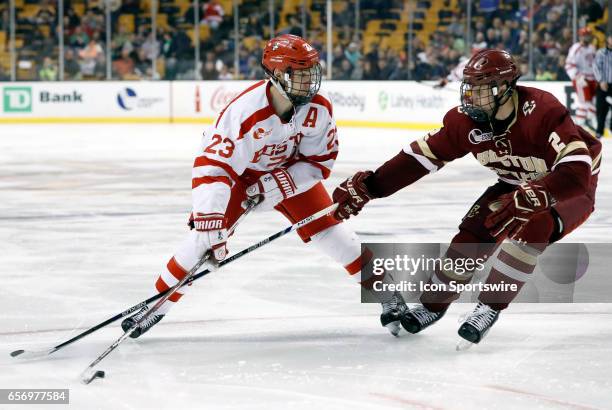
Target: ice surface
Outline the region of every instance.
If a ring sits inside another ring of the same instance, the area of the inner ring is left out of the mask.
[[[0,127],[0,388],[70,388],[72,408],[102,409],[257,408],[335,409],[410,408],[458,409],[499,408],[603,409],[612,407],[612,305],[514,305],[504,313],[483,344],[465,352],[455,352],[457,317],[472,305],[455,305],[440,323],[420,335],[392,338],[378,323],[379,306],[359,304],[359,289],[342,270],[292,234],[197,282],[169,316],[141,340],[129,340],[100,364],[107,377],[88,386],[79,385],[78,374],[121,333],[116,323],[43,360],[27,361],[9,358],[9,352],[19,348],[36,349],[54,345],[151,295],[155,278],[186,231],[185,220],[190,207],[191,166],[203,127],[182,125],[22,125]],[[388,199],[373,202],[358,218],[349,222],[365,241],[445,242],[451,239],[460,220],[475,199],[496,178],[469,156]],[[356,170],[376,167],[420,133],[394,130],[340,129],[340,157],[327,185],[330,189]],[[595,215],[565,241],[607,242],[612,226],[612,171],[603,163]],[[285,219],[273,213],[250,215],[229,244],[235,252],[288,225]],[[604,159],[612,153],[605,143]]]

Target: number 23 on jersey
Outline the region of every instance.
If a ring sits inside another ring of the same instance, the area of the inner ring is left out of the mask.
[[[212,138],[212,143],[205,148],[204,151],[206,153],[213,154],[217,154],[224,158],[230,158],[234,152],[235,144],[231,139],[222,137],[218,134],[214,134]]]

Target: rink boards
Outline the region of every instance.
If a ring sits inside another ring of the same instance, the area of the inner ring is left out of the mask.
[[[146,81],[134,82],[105,81],[101,82],[38,82],[0,83],[2,91],[2,110],[0,114],[0,123],[211,123],[218,112],[254,82],[250,81]],[[452,83],[443,88],[435,88],[435,82],[396,81],[392,82],[368,81],[325,81],[321,89],[332,99],[337,124],[341,126],[380,128],[397,128],[417,130],[429,130],[440,126],[443,113],[459,104],[459,83]],[[522,85],[533,86],[549,91],[573,111],[576,96],[569,82],[523,82]]]

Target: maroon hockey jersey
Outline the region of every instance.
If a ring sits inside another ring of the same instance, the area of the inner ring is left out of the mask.
[[[540,180],[563,164],[587,163],[591,176],[598,173],[601,160],[601,143],[587,132],[573,123],[567,110],[551,93],[531,87],[518,86],[512,97],[515,108],[514,118],[499,129],[493,129],[490,124],[476,122],[461,111],[461,107],[456,107],[447,112],[443,120],[443,127],[411,143],[397,156],[378,169],[366,183],[373,194],[380,197],[387,196],[427,174],[437,171],[448,162],[470,153],[484,166],[495,172],[500,180],[515,185],[534,180]]]

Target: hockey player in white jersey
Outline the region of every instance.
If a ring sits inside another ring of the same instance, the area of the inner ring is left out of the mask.
[[[195,160],[192,175],[192,190],[193,210],[190,222],[192,229],[155,283],[155,292],[163,292],[177,283],[209,251],[213,262],[223,260],[227,254],[227,231],[244,211],[243,204],[248,197],[258,197],[260,201],[255,210],[276,210],[295,223],[331,205],[332,201],[321,181],[329,176],[338,153],[338,138],[331,101],[319,90],[321,83],[321,68],[317,51],[299,36],[281,35],[269,41],[263,52],[262,65],[268,77],[245,90],[220,112],[214,124],[204,132],[201,148]],[[361,245],[357,236],[332,216],[327,215],[297,230],[303,242],[309,242],[340,264],[366,288],[370,281],[359,276],[362,266],[370,260],[366,254],[362,255]],[[400,295],[393,293],[382,297],[383,311],[380,322],[396,335],[399,330],[399,317],[406,307]],[[147,331],[158,322],[183,295],[185,288],[181,288],[167,300],[155,314],[150,315],[130,336],[134,338]],[[124,320],[121,327],[126,331],[147,313],[146,307],[133,316]]]
[[[590,120],[595,118],[596,112],[594,102],[597,86],[593,69],[596,51],[595,47],[591,44],[592,38],[592,30],[588,27],[584,27],[578,30],[579,41],[571,46],[566,59],[565,69],[572,82],[574,88],[577,94],[577,103],[575,121],[579,125],[594,129],[591,124]]]

